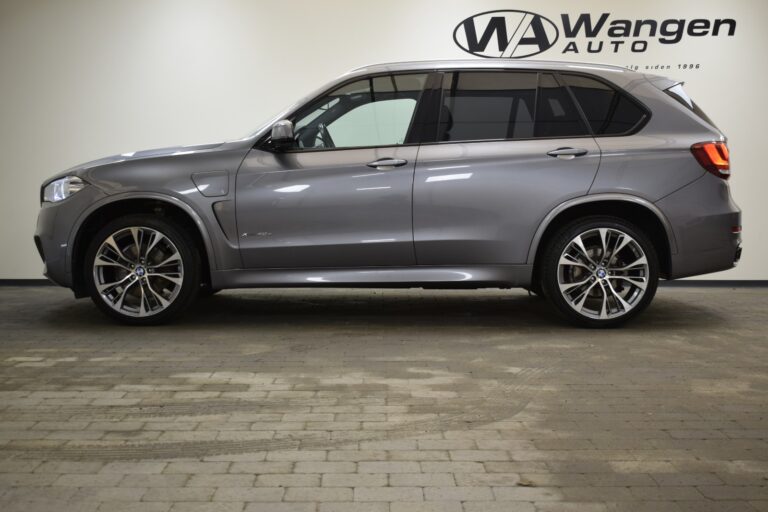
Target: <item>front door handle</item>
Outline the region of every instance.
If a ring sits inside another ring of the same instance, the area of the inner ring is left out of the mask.
[[[382,158],[369,163],[368,162],[367,166],[381,170],[389,170],[406,165],[408,160],[401,159],[387,158]]]
[[[579,148],[566,147],[563,147],[550,151],[547,154],[548,156],[555,157],[560,159],[569,160],[577,157],[586,155],[589,152],[585,149]]]

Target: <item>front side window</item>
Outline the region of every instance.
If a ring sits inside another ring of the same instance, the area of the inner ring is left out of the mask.
[[[647,114],[642,108],[623,94],[606,84],[598,80],[584,76],[563,74],[562,78],[569,87],[585,115],[595,135],[614,135],[627,133],[644,120]]]
[[[427,78],[427,73],[369,77],[344,85],[301,110],[294,119],[296,149],[320,149],[365,147],[404,144],[413,119],[417,104]]]

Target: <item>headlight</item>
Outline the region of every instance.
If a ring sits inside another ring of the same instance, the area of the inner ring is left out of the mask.
[[[88,184],[80,178],[75,176],[68,176],[54,181],[45,186],[43,193],[43,202],[57,202],[67,198],[68,197],[81,190]]]

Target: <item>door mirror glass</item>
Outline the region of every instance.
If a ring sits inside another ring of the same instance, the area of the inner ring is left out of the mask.
[[[289,120],[282,120],[277,122],[272,126],[271,135],[271,140],[274,147],[278,149],[285,149],[292,146],[294,143],[294,136],[293,123]]]

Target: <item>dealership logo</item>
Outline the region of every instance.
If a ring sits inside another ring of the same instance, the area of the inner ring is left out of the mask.
[[[536,55],[552,47],[558,39],[559,33],[557,26],[548,18],[531,12],[515,10],[502,10],[481,13],[468,18],[461,22],[454,30],[454,40],[458,46],[468,53],[483,57],[492,57],[521,58]]]
[[[594,17],[588,13],[583,13],[574,19],[568,14],[561,14],[562,32],[565,44],[560,53],[592,53],[629,51],[633,53],[642,53],[646,51],[650,40],[656,39],[659,44],[678,44],[685,36],[696,38],[706,36],[734,36],[737,22],[732,19],[666,19],[662,20],[648,19],[611,19],[610,12]],[[456,26],[453,33],[454,42],[463,50],[476,56],[490,58],[522,58],[537,55],[555,46],[559,38],[561,31],[555,23],[548,18],[532,12],[517,10],[499,10],[480,13],[465,19]]]

